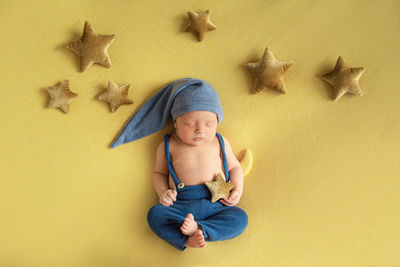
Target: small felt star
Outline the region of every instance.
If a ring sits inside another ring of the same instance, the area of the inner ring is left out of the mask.
[[[293,61],[287,61],[283,62],[276,60],[270,49],[267,47],[265,51],[263,56],[259,62],[248,63],[244,65],[254,74],[254,79],[253,92],[257,93],[266,88],[273,89],[283,94],[287,93],[286,89],[283,78],[284,78],[284,74],[287,70],[293,63]]]
[[[133,100],[129,99],[128,96],[128,92],[130,85],[131,84],[125,84],[120,86],[113,82],[114,81],[109,81],[108,83],[108,87],[107,91],[100,95],[98,98],[101,101],[108,102],[110,106],[112,112],[114,112],[123,104],[133,104]]]
[[[202,41],[206,32],[208,31],[215,30],[216,26],[210,21],[209,16],[210,12],[211,11],[207,10],[206,11],[200,14],[198,14],[195,12],[190,11],[189,10],[188,15],[191,21],[191,23],[187,26],[186,31],[191,31],[195,33],[196,34],[199,41]]]
[[[220,173],[218,173],[215,181],[205,183],[212,195],[212,197],[211,202],[215,202],[222,198],[228,198],[230,194],[230,191],[236,186],[232,183],[226,182],[226,180],[222,177]]]
[[[94,63],[98,63],[108,68],[111,67],[111,61],[108,54],[108,48],[114,40],[115,36],[114,34],[110,35],[103,35],[95,33],[95,32],[91,25],[86,21],[84,26],[84,30],[81,39],[72,42],[67,45],[67,49],[68,48],[75,52],[79,56],[80,60],[80,70],[81,72],[85,71],[88,67]]]
[[[334,100],[337,100],[345,94],[349,93],[362,96],[362,92],[358,82],[359,79],[365,70],[363,67],[355,68],[349,68],[342,57],[339,55],[336,65],[332,71],[322,76],[321,78],[333,86],[334,92]]]
[[[78,94],[71,92],[69,88],[69,82],[70,81],[66,80],[56,85],[57,86],[47,88],[46,90],[49,94],[51,98],[51,99],[48,106],[50,108],[60,108],[64,113],[68,113],[69,111],[69,105],[78,95]]]

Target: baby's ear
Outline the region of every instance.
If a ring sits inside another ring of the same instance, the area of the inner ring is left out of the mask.
[[[174,128],[178,127],[176,126],[177,124],[176,119],[173,123]]]

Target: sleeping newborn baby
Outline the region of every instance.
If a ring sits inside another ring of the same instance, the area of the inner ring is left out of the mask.
[[[172,82],[147,101],[128,123],[124,130],[114,143],[113,147],[128,142],[142,138],[163,128],[171,116],[173,121],[175,130],[171,135],[166,135],[157,149],[153,177],[154,188],[159,197],[159,203],[151,208],[148,213],[148,223],[152,230],[160,237],[179,250],[183,250],[187,247],[194,247],[201,248],[206,246],[206,241],[215,241],[231,239],[241,234],[247,226],[248,221],[247,214],[235,205],[239,203],[243,190],[243,174],[240,164],[233,153],[229,142],[217,132],[217,127],[223,117],[222,107],[217,93],[211,85],[201,80],[186,78]],[[228,198],[223,198],[216,202],[211,202],[211,194],[205,183],[213,180],[216,173],[220,173],[227,182],[231,181],[235,185]]]

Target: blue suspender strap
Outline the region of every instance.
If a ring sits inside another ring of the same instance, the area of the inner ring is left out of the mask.
[[[229,183],[229,174],[227,161],[226,157],[225,148],[224,142],[222,136],[218,133],[216,133],[217,136],[219,140],[221,147],[223,158],[223,163],[224,171],[227,183],[228,181]]]
[[[164,138],[164,144],[165,152],[167,160],[168,166],[169,171],[174,182],[176,187],[178,187],[178,184],[180,184],[180,182],[176,175],[174,170],[170,159],[169,146],[169,135],[165,135]]]

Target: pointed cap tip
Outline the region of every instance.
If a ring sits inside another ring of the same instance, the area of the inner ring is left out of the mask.
[[[116,140],[113,144],[112,142],[111,148],[115,148],[123,143],[119,140]]]

